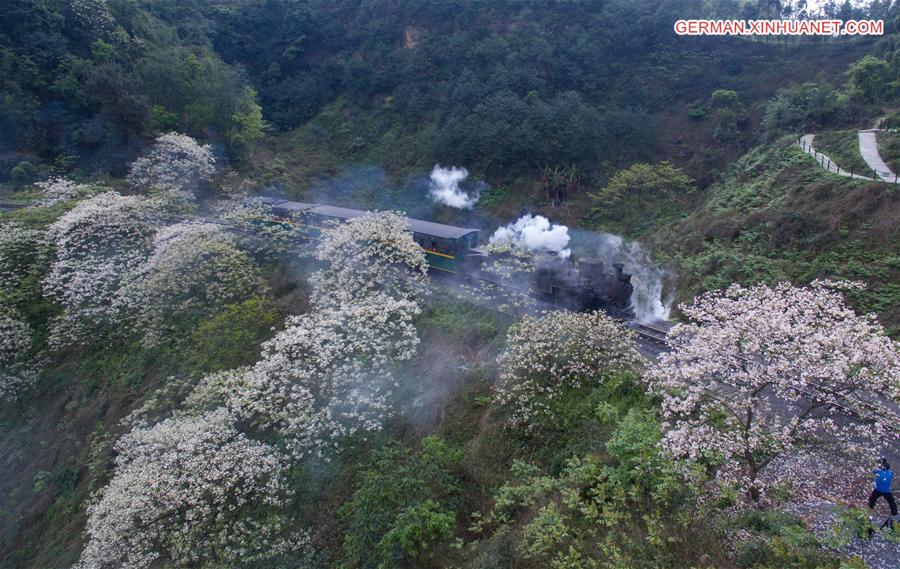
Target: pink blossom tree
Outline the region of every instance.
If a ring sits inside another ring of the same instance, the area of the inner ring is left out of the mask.
[[[698,297],[692,305],[681,307],[691,323],[674,326],[669,335],[672,348],[645,372],[651,391],[661,397],[665,447],[678,457],[719,459],[719,478],[738,485],[755,503],[764,499],[769,488],[815,474],[796,470],[794,457],[812,454],[828,455],[829,461],[846,461],[897,438],[900,361],[897,343],[888,338],[873,315],[859,316],[846,306],[840,288],[862,286],[854,283],[816,282],[805,288],[784,283],[773,287],[762,285],[746,288],[738,285]]]

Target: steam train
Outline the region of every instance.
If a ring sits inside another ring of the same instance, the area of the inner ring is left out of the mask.
[[[633,289],[631,275],[625,272],[622,263],[612,263],[611,272],[607,271],[602,260],[593,258],[584,258],[577,262],[553,253],[545,253],[536,255],[534,273],[528,276],[527,286],[532,296],[548,304],[575,311],[604,310],[616,317],[630,318],[634,316],[630,301]],[[490,281],[502,287],[509,285],[483,269],[498,257],[479,246],[480,230],[458,227],[406,217],[408,227],[414,240],[422,249],[430,268],[434,272],[455,276],[462,279]],[[366,211],[320,204],[291,201],[264,196],[261,201],[270,207],[275,218],[280,222],[299,226],[316,235],[330,225],[364,215]]]

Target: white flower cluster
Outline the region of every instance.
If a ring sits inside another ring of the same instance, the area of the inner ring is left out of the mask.
[[[114,297],[123,280],[141,265],[151,244],[153,229],[147,218],[146,206],[140,197],[126,196],[110,191],[79,202],[73,209],[62,216],[48,228],[47,238],[56,255],[43,281],[44,294],[55,300],[64,308],[64,312],[55,322],[50,338],[51,345],[62,346],[80,342],[97,332],[101,332],[115,321]]]
[[[287,532],[281,516],[274,513],[291,493],[282,480],[286,466],[284,459],[268,445],[252,440],[235,430],[230,417],[222,410],[200,416],[168,419],[150,428],[139,428],[124,436],[115,446],[118,454],[112,479],[88,510],[87,541],[76,569],[141,569],[161,565],[180,567],[215,566],[240,564],[306,547],[308,535]]]
[[[34,203],[31,207],[49,207],[64,202],[83,198],[89,195],[93,192],[93,188],[89,185],[83,184],[78,184],[65,178],[57,177],[38,182],[35,185],[42,195],[41,199]]]
[[[72,13],[82,26],[98,34],[105,34],[110,32],[115,28],[116,23],[107,5],[106,0],[70,0],[70,4]]]
[[[293,458],[323,449],[338,438],[365,429],[377,429],[390,411],[387,402],[389,364],[411,357],[418,341],[411,321],[420,310],[416,301],[422,293],[427,266],[423,255],[405,228],[405,220],[395,213],[372,214],[340,226],[326,236],[320,248],[320,258],[332,264],[317,277],[316,305],[312,313],[292,318],[285,329],[264,346],[262,358],[255,366],[211,374],[189,397],[188,406],[196,415],[172,418],[151,427],[142,424],[116,444],[119,455],[112,480],[89,510],[88,540],[76,569],[143,568],[165,564],[180,567],[244,564],[255,559],[308,547],[308,535],[289,532],[277,512],[290,492],[282,483],[287,458],[270,446],[253,440],[235,429],[235,425],[279,433]],[[216,232],[203,225],[165,229],[157,238],[158,246],[214,236]],[[326,299],[324,290],[338,292],[334,279],[356,291],[341,291],[335,300]],[[169,253],[161,251],[147,264],[159,268]],[[357,271],[383,284],[373,287],[362,278],[347,273]]]
[[[514,240],[498,240],[482,246],[490,257],[481,267],[481,272],[486,275],[487,279],[477,279],[473,284],[463,284],[462,288],[478,300],[487,302],[495,306],[501,311],[520,316],[532,310],[538,304],[531,292],[531,283],[535,265],[535,252]]]
[[[193,204],[196,199],[193,191],[200,182],[211,180],[215,172],[215,158],[209,145],[199,145],[194,139],[187,135],[171,132],[158,137],[148,154],[136,160],[130,165],[127,181],[138,190],[155,191],[163,198],[172,202],[172,206],[183,209]]]
[[[0,401],[13,398],[24,388],[32,383],[35,378],[35,371],[27,359],[27,353],[31,345],[32,330],[21,314],[13,309],[4,309],[0,306]]]
[[[244,252],[237,248],[231,235],[214,223],[184,222],[159,229],[153,238],[153,248],[147,260],[128,276],[127,282],[117,293],[114,300],[114,309],[133,321],[144,336],[145,345],[156,345],[169,334],[177,330],[180,323],[216,313],[226,305],[242,301],[256,294],[265,294],[267,288],[251,258]]]
[[[388,400],[391,390],[390,365],[413,357],[419,339],[412,319],[419,313],[419,298],[424,290],[427,265],[421,251],[407,231],[404,218],[394,213],[377,213],[357,218],[330,231],[318,248],[317,257],[329,264],[313,277],[313,312],[288,319],[286,329],[264,345],[262,359],[251,368],[209,376],[192,399],[195,403],[213,401],[224,405],[240,420],[260,428],[275,428],[285,435],[289,450],[297,457],[335,445],[341,437],[361,431],[378,429],[390,411]]]
[[[569,389],[601,384],[610,375],[627,371],[636,371],[643,361],[633,344],[633,333],[602,312],[578,313],[560,311],[548,313],[540,317],[525,316],[510,328],[507,337],[507,348],[499,357],[500,375],[494,387],[494,399],[507,409],[511,423],[528,427],[534,426],[538,421],[550,417],[554,400]]]
[[[794,287],[789,284],[745,288],[738,285],[699,297],[693,304],[682,308],[692,324],[675,326],[668,335],[674,350],[664,354],[646,373],[653,393],[660,395],[665,429],[664,444],[676,457],[718,457],[724,461],[719,474],[741,485],[754,501],[763,498],[768,487],[804,478],[805,474],[793,468],[790,454],[818,452],[847,459],[896,438],[900,415],[894,410],[900,395],[900,351],[897,343],[887,337],[873,315],[859,316],[846,306],[838,288],[852,286],[844,283],[817,282],[808,287]]]

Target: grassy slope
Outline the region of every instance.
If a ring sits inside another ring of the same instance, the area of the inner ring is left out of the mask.
[[[900,131],[894,130],[885,131],[877,134],[877,138],[879,153],[884,161],[889,165],[894,172],[900,172]]]
[[[900,243],[895,237],[900,220],[900,189],[892,185],[854,181],[825,172],[787,138],[774,144],[757,147],[736,162],[723,179],[709,190],[705,204],[688,218],[656,232],[648,240],[673,263],[679,273],[678,298],[683,302],[703,291],[726,287],[733,282],[744,283],[790,281],[805,282],[824,277],[861,280],[869,284],[867,290],[850,294],[851,301],[860,311],[875,311],[894,336],[900,335]]]
[[[826,154],[843,169],[859,173],[870,173],[870,170],[860,154],[857,130],[841,130],[816,133],[814,138],[813,145],[817,150]]]

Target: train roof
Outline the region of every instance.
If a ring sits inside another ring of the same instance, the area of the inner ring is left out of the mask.
[[[263,203],[276,207],[296,211],[301,211],[345,219],[351,219],[365,215],[368,211],[326,205],[289,201],[276,198],[262,198]],[[449,239],[458,239],[480,230],[473,228],[465,228],[406,217],[406,221],[411,232]]]

